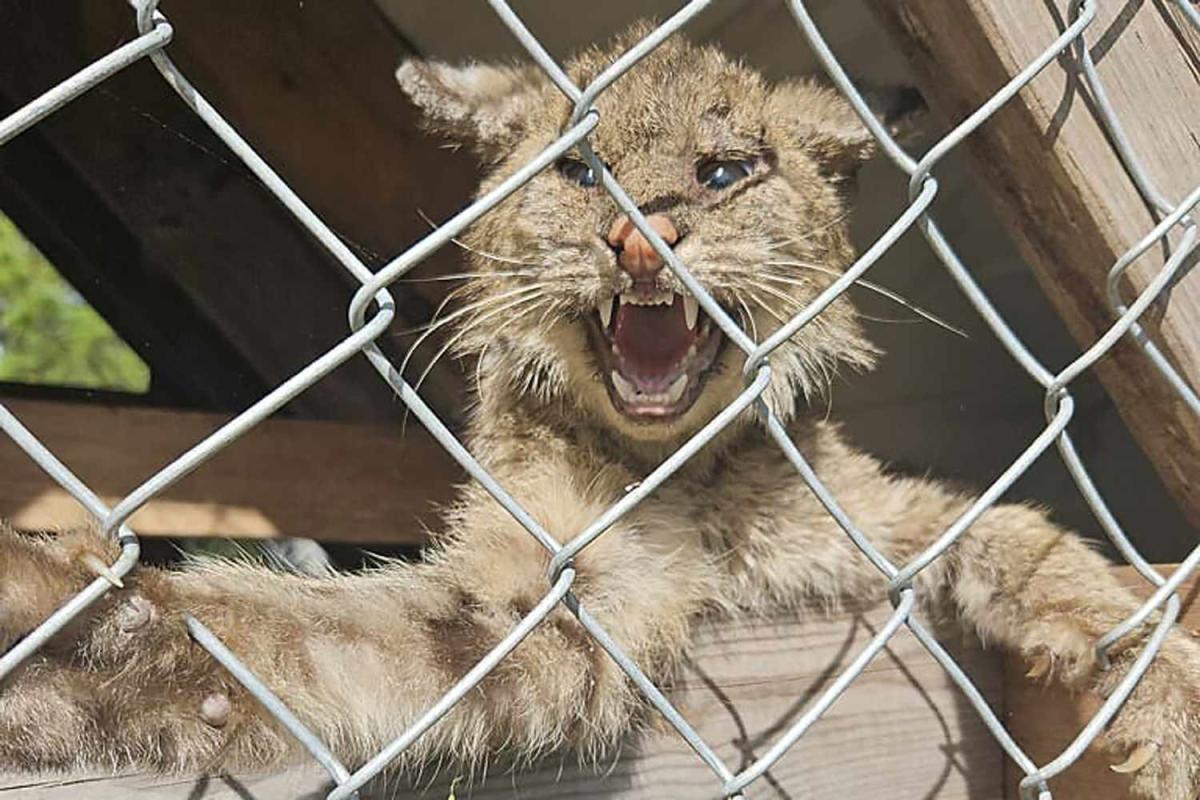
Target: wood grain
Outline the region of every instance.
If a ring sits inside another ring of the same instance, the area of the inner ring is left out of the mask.
[[[903,629],[837,703],[748,794],[756,800],[924,799],[936,800],[1014,798],[1021,774],[1009,762],[941,669]],[[887,609],[786,620],[755,620],[709,624],[702,629],[686,672],[668,695],[729,766],[740,769],[769,748],[857,653],[886,618]],[[596,768],[576,766],[569,758],[514,772],[499,766],[482,782],[449,770],[416,786],[397,778],[368,787],[363,799],[442,800],[450,795],[481,800],[547,800],[558,797],[653,800],[717,797],[715,779],[675,734],[659,726],[626,745],[617,758]],[[151,775],[46,777],[0,776],[0,796],[25,799],[76,800],[80,793],[97,800],[131,797],[159,800],[273,800],[277,798],[323,798],[330,787],[320,769],[308,763],[281,774],[172,778]],[[1003,708],[1006,726],[1036,763],[1045,763],[1058,754],[1094,712],[1099,700],[1048,688],[1025,679],[1026,664],[951,641],[952,651],[995,708]],[[1055,797],[1117,800],[1128,796],[1128,779],[1109,771],[1110,758],[1094,750],[1054,782]],[[1200,584],[1194,580],[1185,585],[1184,630],[1200,630]],[[1148,594],[1143,581],[1126,567],[1113,571],[1139,593]]]
[[[902,631],[840,700],[747,795],[757,800],[831,800],[885,798],[991,799],[1001,797],[1002,754],[941,669],[906,631]],[[732,622],[705,628],[693,652],[693,661],[670,697],[732,768],[740,769],[766,750],[861,649],[887,617],[888,608],[801,620]],[[459,800],[545,800],[564,797],[669,800],[719,797],[719,782],[673,732],[653,731],[624,747],[617,760],[594,767],[578,767],[568,759],[513,773],[496,766],[483,784],[460,779],[454,790]],[[177,800],[263,800],[324,797],[326,788],[318,767],[306,766],[280,776],[180,780],[139,775],[116,778],[73,777],[69,780],[0,777],[0,796],[16,799],[77,800],[81,793],[91,800],[134,797]],[[458,775],[449,771],[413,790],[397,779],[364,792],[364,798],[446,800]],[[999,659],[971,648],[958,653],[986,696],[998,704],[1002,682]]]
[[[1055,62],[963,145],[994,204],[1046,293],[1081,346],[1091,345],[1114,320],[1104,298],[1105,275],[1118,257],[1153,227],[1154,221],[1108,141],[1089,97],[1067,63]],[[1200,75],[1195,38],[1165,1],[1102,3],[1086,37],[1102,78],[1133,145],[1154,180],[1168,197],[1180,200],[1200,182]],[[1061,32],[1069,0],[905,0],[873,0],[873,6],[906,51],[923,94],[947,122],[961,120],[1047,47]],[[1200,489],[1192,477],[1200,473],[1200,424],[1136,346],[1124,341],[1096,366],[1098,374],[1169,489],[1194,522],[1200,522]],[[1193,386],[1200,386],[1200,283],[1194,274],[1174,288],[1169,303],[1146,316],[1148,330]],[[1163,262],[1161,248],[1149,252],[1128,272],[1127,299],[1148,283]]]
[[[297,536],[329,541],[421,544],[427,527],[438,527],[437,505],[452,500],[453,484],[463,477],[456,464],[419,425],[410,425],[402,436],[398,427],[271,419],[265,421],[134,515],[133,528],[143,535],[246,537]],[[111,504],[230,419],[229,415],[129,407],[113,407],[13,399],[4,402],[70,469]],[[7,436],[0,439],[0,516],[25,529],[52,529],[72,525],[86,517],[82,507],[52,481]]]
[[[147,59],[104,82],[0,151],[0,204],[66,277],[150,366],[156,389],[168,384],[177,403],[223,411],[246,405],[348,336],[346,309],[357,284],[171,90]],[[419,210],[438,221],[452,215],[475,188],[475,169],[468,155],[455,156],[418,131],[418,115],[395,83],[393,71],[409,49],[368,0],[288,3],[234,0],[168,2],[161,5],[176,31],[167,52],[200,91],[349,246],[374,268],[395,256],[430,231]],[[0,29],[22,31],[0,54],[0,113],[15,108],[136,34],[129,4],[65,0],[49,3],[0,2]],[[286,410],[304,417],[373,423],[398,422],[405,410],[364,358],[353,358],[290,402]],[[396,284],[397,319],[378,342],[397,364],[415,337],[400,332],[427,322],[449,282]],[[423,386],[425,397],[442,416],[454,422],[462,410],[464,386],[456,360],[446,358],[435,368]],[[449,245],[418,269],[427,277],[433,270],[461,272],[457,249]],[[435,336],[411,364],[417,376],[439,346]]]

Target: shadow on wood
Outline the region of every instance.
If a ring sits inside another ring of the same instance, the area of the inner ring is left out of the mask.
[[[439,507],[453,500],[454,484],[465,477],[445,450],[416,422],[402,436],[399,425],[372,425],[273,419],[263,422],[143,508],[131,520],[139,534],[157,536],[256,538],[286,536],[355,543],[423,544],[427,528],[440,528]],[[229,420],[228,415],[158,409],[5,399],[5,404],[80,478],[111,505]],[[83,508],[5,436],[0,441],[0,516],[20,528],[30,530],[65,528],[86,518]]]
[[[1076,72],[1074,59],[1054,62],[964,143],[981,181],[1052,303],[1082,347],[1090,347],[1116,319],[1105,298],[1106,275],[1117,259],[1152,229],[1156,221],[1122,165]],[[1200,183],[1195,144],[1200,131],[1200,80],[1196,68],[1200,38],[1173,5],[1161,2],[1100,3],[1086,36],[1099,72],[1132,145],[1157,187],[1178,203]],[[1054,41],[1065,26],[1069,0],[966,1],[949,3],[927,0],[900,3],[874,0],[872,4],[907,53],[919,87],[933,109],[954,123],[967,117]],[[1095,370],[1161,477],[1192,522],[1200,522],[1200,422],[1138,347],[1125,339],[1097,364]],[[1192,387],[1200,386],[1200,282],[1193,273],[1143,318],[1143,325]],[[1153,247],[1130,267],[1122,294],[1129,304],[1162,267],[1163,247]]]
[[[943,671],[905,629],[815,726],[748,793],[757,800],[843,800],[850,798],[990,800],[1001,796],[1002,760],[1000,750]],[[704,627],[689,666],[670,693],[672,700],[733,770],[743,768],[766,751],[861,650],[886,619],[891,608],[877,608],[861,614],[814,615],[812,619],[785,621],[745,621]],[[638,742],[628,744],[614,761],[581,768],[569,758],[513,774],[493,765],[485,783],[447,770],[432,780],[427,775],[416,792],[397,779],[371,787],[362,797],[445,800],[453,790],[458,800],[546,800],[559,797],[671,800],[719,797],[720,782],[677,735],[659,724]],[[187,780],[139,775],[118,778],[0,779],[0,796],[16,799],[77,800],[81,792],[91,800],[146,798],[178,800],[274,800],[325,797],[327,781],[318,767],[307,765],[285,775]],[[974,649],[955,653],[992,703],[999,703],[1002,680],[999,660]]]
[[[747,794],[756,800],[992,800],[1015,797],[1020,775],[942,669],[904,628],[823,717]],[[889,607],[787,620],[749,620],[704,624],[686,669],[667,694],[731,769],[742,770],[772,746],[862,649],[887,618]],[[445,769],[413,784],[398,777],[376,782],[363,793],[364,800],[445,800],[453,792],[458,800],[547,800],[564,796],[616,800],[669,800],[719,797],[719,782],[682,740],[655,717],[654,727],[624,747],[614,760],[583,768],[567,757],[550,761],[533,770],[512,771],[493,764],[486,778]],[[0,776],[0,797],[27,800],[77,800],[81,791],[91,800],[113,800],[127,797],[160,800],[322,800],[331,787],[321,768],[309,763],[279,775],[185,778],[148,775],[44,777]],[[1003,709],[1005,722],[1015,739],[1039,765],[1055,758],[1079,731],[1098,705],[1096,698],[1043,687],[1023,678],[1028,665],[951,640],[948,647],[994,709]],[[1128,779],[1107,769],[1112,759],[1094,749],[1051,784],[1056,797],[1117,800],[1128,796]],[[1183,630],[1200,631],[1200,582],[1185,584]],[[1130,568],[1115,568],[1118,575],[1145,597],[1145,583]]]

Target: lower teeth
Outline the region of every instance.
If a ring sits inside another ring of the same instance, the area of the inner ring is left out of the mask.
[[[665,392],[654,394],[646,394],[639,392],[635,386],[621,375],[618,371],[614,370],[610,373],[610,379],[619,396],[627,402],[638,404],[656,404],[669,405],[677,403],[682,397],[689,381],[689,377],[686,373],[678,377]]]

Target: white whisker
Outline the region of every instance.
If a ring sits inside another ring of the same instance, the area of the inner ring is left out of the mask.
[[[421,385],[442,357],[457,343],[483,322],[494,317],[499,314],[513,310],[527,303],[534,303],[528,308],[523,310],[508,321],[510,322],[520,318],[530,311],[538,308],[538,303],[545,297],[536,295],[520,297],[493,309],[470,318],[464,326],[448,339],[429,362],[413,385],[414,391],[419,391]]]
[[[457,280],[480,279],[492,279],[518,277],[518,278],[537,277],[537,273],[530,271],[498,271],[494,272],[465,272],[426,277],[406,278],[397,279],[395,283],[421,283],[444,282]]]
[[[737,294],[736,299],[745,315],[753,339],[757,344],[760,340],[755,318],[749,307],[741,296]]]
[[[425,331],[409,348],[405,355],[399,368],[399,374],[403,374],[414,353],[425,340],[435,332],[441,328],[466,314],[478,311],[491,303],[498,303],[511,297],[521,295],[535,294],[543,289],[545,285],[538,283],[524,286],[501,294],[494,297],[486,297],[467,305],[436,321],[431,323]]]
[[[948,331],[964,338],[970,338],[966,332],[910,301],[892,290],[864,279],[856,279],[853,284],[878,294],[908,309],[928,321]],[[769,266],[788,266],[811,270],[835,277],[840,277],[843,273],[834,269],[804,262],[792,261],[769,261],[764,263]],[[805,282],[770,272],[756,274],[758,278],[795,285],[806,286]]]
[[[526,261],[512,257],[504,256],[477,249],[452,236],[449,241],[465,251],[470,252],[481,257],[498,262],[531,267],[545,268],[550,265]],[[441,227],[427,216],[420,208],[416,211],[432,229],[436,230]]]
[[[745,291],[752,301],[769,313],[772,317],[778,321],[781,326],[787,324],[787,319],[779,314],[777,310],[765,302],[751,290],[746,289]]]

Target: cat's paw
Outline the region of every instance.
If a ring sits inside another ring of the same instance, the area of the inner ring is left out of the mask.
[[[1173,638],[1114,720],[1105,738],[1108,749],[1120,760],[1111,767],[1115,772],[1127,774],[1132,778],[1131,788],[1136,796],[1158,800],[1196,800],[1200,795],[1200,648],[1178,638]]]
[[[0,523],[0,651],[6,650],[42,622],[64,603],[98,577],[103,577],[116,587],[124,583],[111,571],[111,565],[119,555],[121,549],[114,543],[106,540],[90,529],[81,529],[57,535],[25,536]]]

